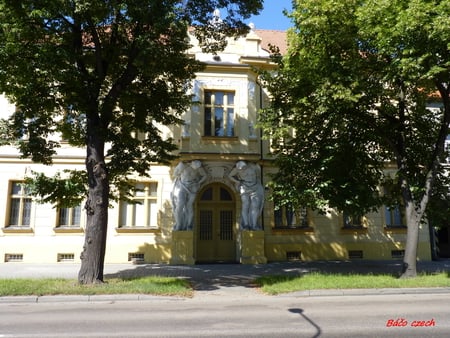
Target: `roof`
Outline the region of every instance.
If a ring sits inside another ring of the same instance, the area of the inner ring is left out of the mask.
[[[269,44],[277,46],[280,50],[280,53],[284,55],[287,53],[288,46],[287,39],[287,31],[274,30],[254,29],[252,30],[262,39],[261,43],[261,47],[270,53]]]

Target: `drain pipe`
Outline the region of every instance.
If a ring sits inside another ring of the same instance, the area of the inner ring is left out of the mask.
[[[260,147],[261,177],[261,183],[264,189],[264,199],[262,212],[261,219],[261,225],[263,230],[265,229],[264,224],[265,226],[264,218],[265,220],[264,214],[265,200],[266,200],[265,196],[266,188],[265,190],[264,179],[264,167],[262,163],[263,163],[263,133],[262,128],[259,128],[259,137],[260,137],[259,141]],[[263,107],[263,94],[262,85],[257,81],[255,81],[259,88],[259,108],[257,112],[256,113],[256,118],[258,121],[258,116],[259,112]]]

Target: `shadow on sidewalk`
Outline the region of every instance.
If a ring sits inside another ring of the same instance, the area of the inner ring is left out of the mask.
[[[105,278],[137,278],[147,276],[161,276],[182,278],[188,280],[196,291],[211,291],[226,287],[238,287],[255,288],[255,279],[262,276],[281,276],[298,276],[313,272],[340,274],[353,274],[372,275],[389,274],[395,276],[400,276],[402,261],[362,261],[327,261],[305,262],[300,261],[272,263],[257,265],[227,264],[210,264],[186,266],[177,265],[149,264],[136,265],[129,269],[122,270],[112,274],[105,274]],[[419,273],[433,273],[446,272],[450,275],[450,260],[442,260],[444,261],[418,262],[417,268]]]

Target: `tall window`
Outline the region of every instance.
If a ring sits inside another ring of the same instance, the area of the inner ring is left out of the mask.
[[[363,216],[351,214],[346,212],[344,212],[343,215],[343,227],[346,228],[358,228],[363,227]]]
[[[450,164],[450,135],[447,135],[445,142],[445,146],[444,144],[445,150],[445,158],[444,162],[448,164],[449,162]]]
[[[80,227],[81,215],[81,206],[75,206],[77,207],[67,208],[61,208],[57,211],[59,212],[58,219],[58,227],[73,227],[75,228]]]
[[[205,91],[204,132],[204,136],[230,137],[234,136],[235,123],[234,108],[234,92],[216,91]]]
[[[402,203],[400,199],[395,197],[392,190],[392,187],[388,186],[384,186],[384,193],[386,197],[391,197],[392,201],[393,199],[392,205],[388,206],[386,205],[384,208],[385,223],[386,227],[403,227],[407,224],[404,215],[404,208]]]
[[[28,193],[26,186],[20,182],[15,181],[11,183],[10,196],[10,203],[9,218],[7,226],[14,227],[30,227],[31,220],[31,216],[32,200]]]
[[[385,221],[386,227],[404,227],[406,223],[402,210],[399,204],[398,206],[390,207],[385,206]]]
[[[142,183],[136,184],[135,189],[134,197],[132,198],[132,202],[120,202],[119,214],[119,227],[157,227],[157,182],[152,182],[150,183]]]
[[[296,210],[293,209],[292,206],[286,205],[283,206],[275,205],[274,214],[275,227],[305,228],[309,227],[308,216],[308,212],[307,208],[300,208]]]

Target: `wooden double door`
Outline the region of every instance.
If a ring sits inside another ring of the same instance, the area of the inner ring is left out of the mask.
[[[212,184],[201,190],[196,204],[196,262],[203,263],[236,262],[236,230],[235,201],[233,193],[225,185],[219,184]]]

